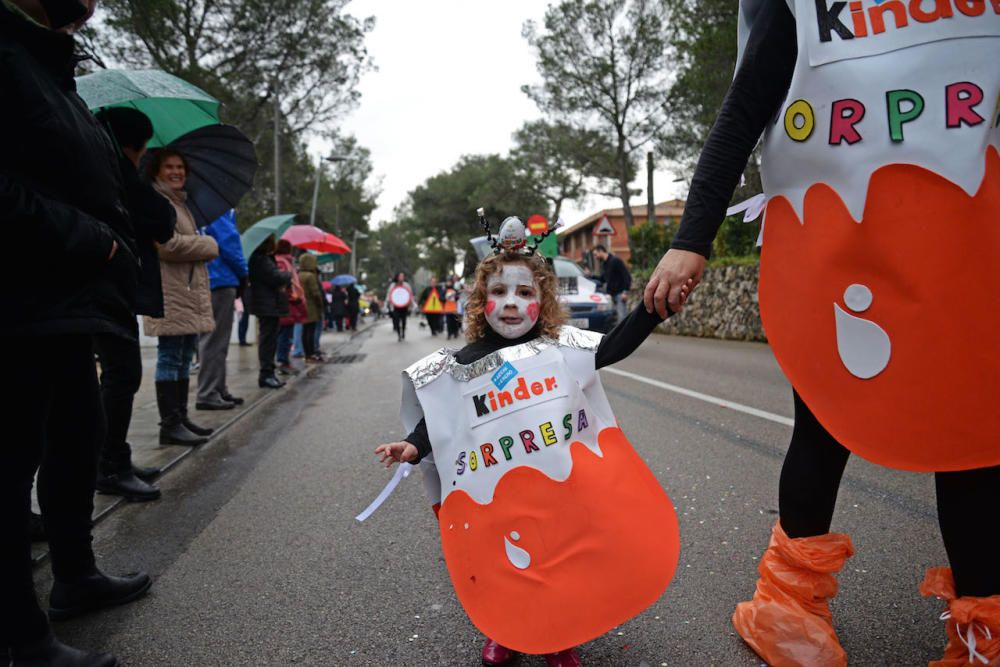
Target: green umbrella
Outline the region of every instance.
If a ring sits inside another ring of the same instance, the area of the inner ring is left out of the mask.
[[[253,225],[241,234],[241,242],[244,254],[248,258],[267,237],[273,235],[277,240],[293,222],[296,214],[283,214],[262,219]]]
[[[149,144],[150,148],[165,146],[179,137],[204,126],[219,124],[219,102],[197,87],[179,78],[158,70],[104,70],[75,79],[78,92],[92,111],[118,106],[134,108],[149,116],[154,128],[154,137]]]

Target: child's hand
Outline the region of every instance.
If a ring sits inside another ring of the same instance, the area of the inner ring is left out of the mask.
[[[402,462],[410,462],[416,460],[418,453],[417,449],[413,444],[406,442],[395,442],[381,445],[375,449],[375,453],[381,456],[379,463],[385,463],[386,467],[390,467],[393,463]]]

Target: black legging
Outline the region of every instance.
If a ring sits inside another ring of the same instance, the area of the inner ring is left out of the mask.
[[[394,330],[398,333],[402,334],[405,333],[407,317],[408,317],[408,308],[397,308],[393,307],[391,312]]]
[[[983,597],[1000,594],[1000,566],[997,559],[1000,552],[1000,466],[966,471],[935,473],[939,525],[954,577],[958,595]],[[829,532],[842,475],[850,454],[818,421],[799,396],[794,393],[795,423],[791,441],[784,461],[779,484],[779,508],[781,525],[789,537],[809,537]]]

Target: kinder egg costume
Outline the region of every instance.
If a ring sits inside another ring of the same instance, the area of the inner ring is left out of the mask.
[[[763,139],[762,174],[767,203],[760,276],[761,315],[775,356],[793,386],[825,429],[848,449],[878,464],[914,471],[961,471],[1000,465],[1000,412],[992,405],[1000,363],[994,342],[1000,323],[995,290],[1000,283],[1000,129],[1000,2],[973,0],[789,0],[795,20],[798,56],[787,97]],[[847,534],[789,537],[778,522],[759,568],[761,576],[753,600],[738,605],[732,621],[741,637],[771,665],[843,666],[848,660],[834,632],[827,602],[838,590],[834,575],[854,552]],[[956,598],[950,574],[930,573],[921,591],[949,599],[949,645],[939,665],[990,664],[1000,653],[1000,596]],[[741,1],[741,38],[752,23],[756,2]]]
[[[996,0],[789,0],[797,28],[798,57],[788,95],[763,142],[762,177],[768,199],[761,264],[760,297],[762,319],[777,360],[791,382],[826,429],[852,451],[878,464],[913,471],[961,470],[1000,465],[1000,411],[994,406],[1000,362],[995,343],[1000,324],[997,290],[1000,285],[1000,3]],[[741,3],[742,28],[751,24],[755,3]]]
[[[488,637],[516,651],[535,654],[561,651],[597,637],[644,610],[660,596],[671,580],[679,554],[678,523],[671,501],[618,427],[594,365],[600,335],[564,326],[558,340],[541,338],[496,351],[471,364],[462,366],[447,349],[420,360],[404,372],[403,422],[409,431],[424,417],[434,453],[420,464],[433,503],[440,503],[439,524],[444,557],[459,600],[475,625]]]

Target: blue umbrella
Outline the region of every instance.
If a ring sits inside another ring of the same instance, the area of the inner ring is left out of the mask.
[[[345,286],[350,285],[356,283],[356,280],[354,276],[347,274],[342,274],[334,277],[331,281],[332,284],[338,286]]]

